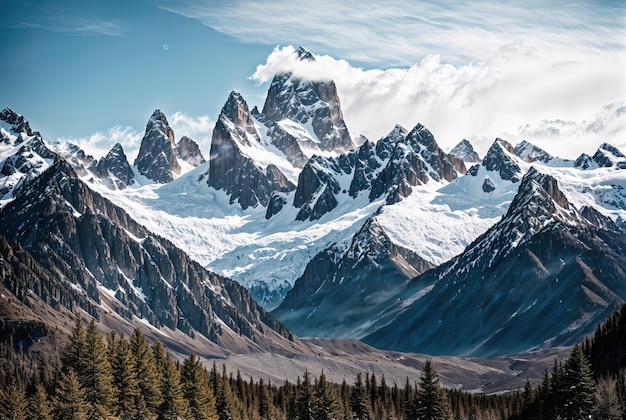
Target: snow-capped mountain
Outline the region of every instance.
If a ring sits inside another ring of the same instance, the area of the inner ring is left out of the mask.
[[[22,183],[36,177],[48,168],[55,156],[45,145],[41,136],[38,132],[33,132],[25,119],[7,107],[0,114],[0,202],[13,198],[13,191]]]
[[[398,312],[390,323],[364,338],[365,342],[384,348],[433,354],[459,354],[489,356],[514,353],[521,350],[546,345],[563,345],[578,341],[587,334],[617,305],[621,305],[626,298],[626,235],[611,225],[609,231],[595,221],[589,222],[571,203],[560,189],[557,180],[533,167],[524,176],[518,191],[505,216],[457,257],[415,279],[389,308]],[[423,294],[423,285],[435,284],[431,291]]]
[[[206,162],[197,144],[183,134],[178,144],[164,114],[157,109],[150,117],[136,162],[131,166],[119,144],[98,161],[70,143],[52,146],[71,166],[75,173],[62,175],[49,188],[82,181],[81,187],[125,211],[124,217],[137,222],[137,227],[122,226],[122,230],[106,240],[96,262],[88,261],[77,293],[87,292],[87,299],[75,304],[97,310],[98,300],[129,307],[125,311],[152,324],[171,327],[169,315],[178,314],[187,320],[176,331],[201,331],[210,321],[186,295],[178,290],[160,295],[172,308],[152,307],[140,299],[146,291],[124,288],[124,281],[106,273],[122,263],[108,254],[127,260],[130,254],[110,251],[120,237],[123,244],[139,237],[130,263],[148,265],[150,259],[167,258],[144,247],[143,237],[163,238],[190,256],[182,265],[205,268],[243,284],[260,304],[270,310],[298,335],[364,338],[381,345],[400,347],[410,341],[379,341],[378,329],[411,317],[407,308],[456,290],[444,289],[438,271],[456,261],[488,268],[491,257],[504,261],[493,274],[495,287],[509,288],[514,267],[535,261],[538,267],[523,275],[541,277],[556,254],[571,266],[559,274],[583,283],[576,257],[591,270],[610,261],[596,258],[594,246],[620,248],[618,237],[626,224],[626,159],[615,147],[604,143],[593,156],[585,155],[573,162],[553,157],[526,140],[514,147],[504,139],[496,139],[482,160],[471,162],[478,158],[469,142],[463,141],[450,153],[444,153],[428,129],[419,123],[409,131],[399,125],[378,141],[360,140],[357,148],[346,129],[333,81],[315,82],[297,79],[291,74],[275,75],[261,113],[234,90],[229,95],[214,128],[209,156]],[[2,113],[2,186],[7,186],[0,205],[4,211],[21,197],[20,184],[35,178],[57,159],[22,118],[8,111]],[[100,227],[87,223],[84,229],[112,230],[98,218],[113,211],[86,206],[69,198],[51,207],[68,223],[63,229],[76,230],[70,222],[94,213]],[[431,351],[488,354],[488,346],[465,347],[452,341]],[[573,298],[567,301],[569,311],[582,311],[596,320],[600,313]],[[487,342],[502,347],[501,354],[514,350],[513,336]],[[156,276],[198,293],[208,293],[168,275]],[[472,268],[466,282],[478,285],[481,270]],[[557,240],[544,232],[544,223],[559,227]],[[540,345],[538,333],[523,342],[523,349]],[[609,296],[590,288],[600,297],[596,307],[612,304]],[[604,286],[621,299],[607,278],[593,274]],[[527,260],[529,254],[540,255],[540,240],[549,256]],[[557,334],[543,339],[555,344],[568,342]],[[146,277],[141,269],[123,275],[132,279]],[[315,58],[303,48],[296,53],[303,61]],[[74,240],[61,231],[53,234],[67,244]],[[499,325],[496,318],[483,329],[485,334]],[[582,331],[580,324],[573,323],[571,338]],[[97,293],[99,283],[116,293]],[[538,300],[552,297],[530,289]],[[133,282],[137,288],[152,287],[152,283]],[[97,271],[98,264],[106,264],[105,277]],[[579,236],[580,244],[559,239]],[[617,268],[624,261],[617,256],[613,259]],[[81,247],[70,249],[78,255],[85,250]],[[561,247],[575,251],[567,257]],[[490,232],[492,241],[482,241]],[[463,305],[477,304],[469,299]]]
[[[300,335],[360,337],[380,309],[377,305],[402,288],[408,280],[436,265],[429,257],[421,255],[412,247],[404,247],[395,242],[386,231],[390,225],[387,210],[410,197],[415,187],[429,185],[432,191],[458,176],[455,164],[464,171],[464,164],[456,158],[451,158],[442,151],[429,131],[419,124],[409,132],[398,126],[376,144],[367,141],[355,151],[332,158],[312,158],[302,171],[296,192],[296,200],[302,185],[316,187],[308,190],[308,196],[317,199],[314,206],[302,207],[311,209],[310,218],[318,218],[334,209],[338,203],[333,194],[363,196],[372,201],[381,200],[383,205],[361,228],[352,238],[346,238],[321,252],[310,263],[280,306],[273,313],[295,332]],[[402,232],[392,227],[390,231],[401,237],[412,236],[417,232]],[[339,179],[350,179],[350,188],[341,190]],[[331,196],[333,206],[329,206],[325,196]],[[306,200],[294,201],[294,206]]]
[[[550,162],[554,158],[549,153],[525,140],[515,146],[515,152],[517,156],[528,162],[540,161],[544,163]]]
[[[92,167],[88,167],[105,182],[108,187],[118,189],[122,189],[135,183],[134,174],[120,143],[116,143],[110,151]]]
[[[381,309],[379,305],[400,291],[410,279],[435,266],[413,252],[392,242],[378,221],[376,215],[367,220],[363,227],[354,235],[348,247],[342,243],[338,243],[316,255],[307,266],[302,276],[298,279],[281,304],[273,313],[278,318],[291,330],[301,336],[336,337],[359,337]]]
[[[257,153],[267,152],[269,144],[263,145],[261,136],[251,115],[246,102],[238,92],[232,91],[221,112],[213,132],[210,155],[211,164],[209,165],[207,184],[217,190],[223,190],[230,198],[230,203],[237,201],[240,207],[245,211],[248,207],[267,206],[274,191],[286,193],[296,188],[276,164],[256,161],[254,157]]]
[[[310,140],[299,147],[321,151],[333,151],[339,153],[351,150],[355,147],[344,121],[339,99],[334,81],[309,81],[295,77],[290,73],[282,73],[275,76],[270,86],[262,112],[267,119],[278,123],[288,120],[295,122],[303,126],[310,126],[313,132]],[[315,60],[315,56],[301,46],[296,52],[300,60]]]

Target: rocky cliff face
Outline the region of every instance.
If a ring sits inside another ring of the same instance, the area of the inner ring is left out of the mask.
[[[580,340],[602,320],[615,304],[621,305],[626,297],[626,240],[622,232],[600,228],[586,220],[569,203],[555,179],[532,168],[524,177],[505,217],[469,246],[464,252],[447,263],[416,278],[407,288],[416,282],[436,284],[432,290],[399,312],[387,325],[364,339],[368,343],[386,348],[435,354],[457,354],[493,356],[544,345],[566,345]],[[412,302],[416,296],[407,293],[398,295],[396,309],[401,307],[403,299]]]
[[[138,155],[134,163],[139,173],[158,183],[167,183],[173,180],[175,176],[180,174],[181,169],[176,156],[174,132],[169,125],[165,116],[159,109],[154,111],[147,124],[145,133],[141,143]]]
[[[317,139],[317,147],[323,151],[333,151],[341,153],[354,149],[355,145],[352,141],[345,123],[335,85],[333,81],[309,81],[297,78],[289,73],[283,73],[275,76],[270,86],[262,112],[267,119],[276,122],[288,119],[301,124],[310,124]],[[296,52],[301,60],[315,60],[314,55],[300,47]]]
[[[511,144],[504,140],[497,138],[494,142],[483,159],[481,165],[485,167],[488,171],[497,172],[502,180],[506,180],[515,183],[520,182],[522,175],[522,170],[511,156],[516,156],[515,150]]]
[[[176,146],[176,154],[177,158],[190,164],[191,166],[196,167],[202,164],[206,161],[200,150],[198,144],[192,139],[183,135]]]
[[[283,192],[291,191],[296,188],[275,165],[270,164],[264,168],[255,162],[254,158],[243,152],[252,149],[255,144],[260,142],[260,135],[256,129],[248,108],[247,104],[238,92],[232,91],[223,109],[214,128],[210,152],[211,164],[209,170],[208,185],[216,189],[225,191],[230,197],[230,203],[237,201],[243,210],[260,205],[267,206],[274,191]]]

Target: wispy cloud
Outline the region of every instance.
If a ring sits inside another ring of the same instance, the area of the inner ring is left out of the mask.
[[[138,153],[141,142],[144,132],[128,126],[121,126],[117,125],[103,132],[99,131],[84,137],[68,137],[58,138],[57,141],[61,143],[70,142],[79,145],[86,153],[91,155],[98,159],[106,155],[111,148],[117,143],[121,144],[130,163],[132,164]],[[174,131],[177,142],[184,134],[197,142],[203,154],[208,157],[212,132],[215,122],[210,117],[205,115],[196,117],[180,112],[176,112],[170,116],[167,116],[168,122],[171,127]]]
[[[198,143],[201,151],[206,158],[208,158],[212,133],[215,123],[209,116],[205,115],[195,117],[182,112],[176,112],[168,117],[168,121],[176,136],[177,141],[184,135],[188,136]]]
[[[234,0],[228,2],[179,0],[162,4],[163,9],[197,20],[218,31],[236,38],[246,43],[275,45],[288,43],[351,60],[385,66],[394,65],[410,65],[430,54],[440,54],[444,61],[457,64],[480,61],[494,53],[501,45],[516,42],[538,46],[541,51],[624,49],[624,36],[626,32],[626,17],[621,6],[612,2],[582,1],[577,2],[533,0],[526,2],[480,0],[471,2],[456,0],[452,1],[420,2],[409,0],[398,0],[390,2],[364,2],[360,0],[333,1],[329,0],[301,1],[281,0],[269,2],[246,0]]]
[[[117,143],[121,144],[130,163],[132,164],[138,152],[141,140],[144,133],[138,131],[131,127],[115,126],[104,132],[96,132],[86,137],[75,138],[75,137],[60,138],[56,140],[61,143],[70,142],[79,145],[86,153],[91,155],[98,159],[106,155],[111,148]]]
[[[48,15],[38,22],[22,22],[12,25],[11,28],[36,29],[43,29],[72,36],[121,36],[124,32],[122,27],[116,23],[95,17],[88,17],[69,15]]]

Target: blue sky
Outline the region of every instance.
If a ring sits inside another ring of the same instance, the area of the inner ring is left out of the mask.
[[[399,0],[382,4],[351,0],[342,2],[318,1],[140,1],[0,1],[0,53],[2,57],[0,108],[9,107],[24,115],[46,140],[69,139],[81,144],[94,155],[101,154],[116,141],[120,141],[131,156],[138,147],[146,121],[156,107],[163,110],[174,127],[177,138],[186,133],[199,141],[206,155],[212,125],[232,88],[240,91],[251,105],[261,106],[273,73],[288,70],[308,78],[335,79],[350,132],[377,139],[399,123],[409,128],[420,122],[432,130],[440,144],[449,148],[465,136],[482,152],[497,135],[515,143],[525,138],[556,154],[571,157],[582,151],[592,152],[603,140],[626,147],[626,10],[623,3],[606,1],[550,2],[462,1],[420,2]],[[304,67],[292,59],[293,48],[303,45],[319,57],[314,65]]]

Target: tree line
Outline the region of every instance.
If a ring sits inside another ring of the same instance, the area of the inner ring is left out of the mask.
[[[543,380],[537,384],[527,383],[524,390],[498,395],[485,395],[443,388],[431,361],[427,359],[419,378],[409,379],[401,386],[369,373],[358,373],[351,383],[330,384],[324,372],[314,375],[307,371],[294,383],[274,384],[242,378],[240,372],[228,372],[224,364],[219,369],[215,362],[208,370],[194,353],[181,362],[174,359],[160,343],[149,344],[138,328],[127,339],[112,332],[105,336],[98,332],[94,319],[87,326],[77,317],[68,344],[60,353],[58,366],[53,369],[40,367],[27,376],[7,372],[0,379],[0,419],[200,419],[233,420],[280,419],[315,420],[382,419],[578,419],[582,418],[625,419],[626,347],[626,305],[598,328],[594,337],[574,347],[566,361],[555,361],[551,369],[546,368]]]

